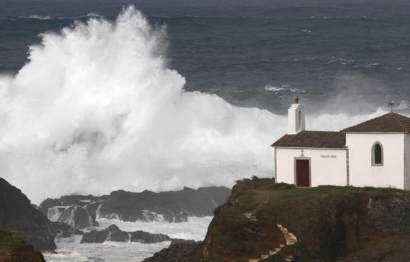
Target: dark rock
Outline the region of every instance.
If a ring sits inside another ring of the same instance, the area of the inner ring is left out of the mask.
[[[378,229],[385,231],[395,232],[403,230],[410,229],[410,196],[407,194],[398,193],[394,198],[389,197],[370,199],[367,206],[369,211],[370,216],[372,220]]]
[[[172,239],[168,236],[163,234],[153,234],[142,231],[134,231],[136,232],[132,232],[130,238],[131,242],[150,243],[156,243],[165,241],[169,241]]]
[[[232,194],[227,203],[217,208],[215,215],[210,225],[203,245],[191,261],[243,262],[258,258],[277,247],[284,245],[282,249],[266,261],[283,261],[288,257],[293,257],[295,261],[341,261],[345,262],[356,261],[368,262],[373,261],[410,261],[410,254],[407,249],[410,242],[410,192],[391,188],[350,187],[322,186],[306,189],[278,186],[270,179],[261,179],[257,181],[239,181],[232,190]],[[285,232],[292,232],[290,236]],[[286,231],[279,230],[283,227]]]
[[[85,233],[81,241],[81,243],[102,243],[106,241],[123,242],[128,242],[130,238],[130,235],[126,232],[121,231],[116,225],[112,225],[110,226],[104,230],[96,231],[98,230],[92,230],[91,232]]]
[[[56,206],[62,206],[62,204],[59,200],[55,199],[48,198],[42,202],[38,207],[37,209],[41,212],[47,217],[48,216],[48,212],[49,208]]]
[[[80,206],[67,206],[63,207],[53,207],[49,209],[49,217],[48,217],[51,221],[55,221],[65,223],[71,226],[79,229],[83,229],[88,227],[93,226],[90,216],[85,208]]]
[[[96,213],[103,200],[102,201],[103,197],[102,196],[101,200],[96,201],[86,205],[85,207],[88,213],[91,217],[91,218],[93,225],[94,226],[98,226],[98,223],[95,221],[96,219],[97,214]]]
[[[156,243],[165,241],[169,241],[172,239],[168,236],[163,234],[153,234],[142,231],[128,232],[121,231],[116,225],[112,225],[104,230],[96,231],[98,230],[93,230],[89,232],[85,233],[80,243],[102,243],[106,241],[123,242],[127,242],[132,241],[130,242],[151,243]]]
[[[100,197],[75,195],[71,196],[64,196],[59,199],[46,199],[40,204],[39,209],[44,214],[52,221],[57,222],[63,222],[69,224],[74,227],[80,229],[99,225],[96,221],[97,211],[100,217],[104,218],[135,222],[136,221],[159,221],[164,220],[170,222],[186,222],[189,216],[195,216],[199,217],[208,216],[212,216],[215,208],[225,202],[231,191],[225,187],[214,187],[200,188],[196,190],[186,187],[182,190],[157,193],[146,190],[140,193],[134,193],[121,190],[112,192],[109,196],[105,195]]]
[[[84,235],[84,231],[77,229],[75,229],[75,235]]]
[[[121,242],[127,242],[130,240],[130,236],[129,233],[121,231],[116,225],[110,225],[106,230],[106,231],[110,232],[108,239],[108,241]]]
[[[64,196],[59,199],[46,199],[39,205],[38,209],[53,222],[62,222],[68,224],[73,227],[79,229],[83,229],[89,227],[94,227],[99,225],[96,221],[96,212],[101,203],[106,196],[99,197],[95,197],[91,195],[86,196],[76,195],[71,196]]]
[[[105,230],[100,231],[94,230],[91,231],[86,233],[85,232],[81,240],[81,243],[101,243],[106,242],[109,235],[109,232]]]
[[[118,226],[114,224],[112,225],[111,225],[107,228],[104,230],[111,232],[121,232],[121,231],[118,227]]]
[[[90,226],[94,226],[96,224],[91,221],[91,217],[88,213],[86,208],[78,206],[74,208],[73,215],[72,215],[74,219],[73,220],[73,225],[70,225],[79,229],[82,229],[86,228]]]
[[[177,244],[179,243],[183,243],[192,244],[196,242],[197,241],[192,240],[180,239],[171,239],[171,245]]]
[[[75,235],[75,229],[70,226],[70,225],[60,222],[52,222],[52,227],[57,230],[56,238],[64,238],[71,237]]]
[[[154,256],[143,260],[143,262],[165,262],[163,261],[172,262],[186,262],[199,261],[195,259],[196,255],[200,250],[202,246],[202,242],[177,242],[172,244],[167,248],[160,251],[154,254]]]
[[[17,262],[21,261],[40,262],[45,262],[43,255],[38,251],[34,250],[32,246],[24,242],[22,238],[16,234],[5,228],[0,227],[0,261],[9,262],[7,261],[13,262],[13,261]]]
[[[99,213],[100,217],[109,218],[117,218],[126,221],[157,221],[163,219],[169,222],[180,222],[187,221],[188,216],[195,216],[199,217],[208,216],[212,216],[215,208],[225,202],[230,193],[230,189],[223,187],[216,187],[200,188],[196,190],[185,187],[183,190],[166,192],[155,193],[147,190],[140,193],[132,193],[121,190],[112,192],[103,203],[99,209]]]
[[[53,228],[50,221],[40,212],[32,206],[29,199],[18,189],[11,185],[4,179],[0,178],[0,225],[8,228],[17,233],[28,243],[33,246],[35,250],[54,252],[55,247],[54,238],[56,232]]]

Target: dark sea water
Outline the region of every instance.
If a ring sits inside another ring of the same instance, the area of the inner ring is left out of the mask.
[[[136,192],[145,190],[164,191],[215,185],[232,186],[236,180],[254,176],[274,177],[273,149],[269,146],[286,132],[286,111],[296,95],[307,110],[307,128],[313,130],[339,130],[389,111],[388,102],[394,100],[394,110],[409,116],[410,90],[410,1],[376,0],[322,0],[203,0],[0,0],[0,176],[19,188],[36,204],[47,198],[73,194],[102,195],[119,189]],[[112,243],[83,245],[79,237],[58,242],[58,254],[47,254],[46,259],[51,262],[104,261],[111,262],[140,260],[163,248],[165,244]],[[124,231],[143,230],[155,233],[166,233],[173,237],[199,240],[203,238],[211,218],[203,218],[176,225],[164,223],[130,223],[119,221],[99,221],[119,225]]]
[[[168,39],[167,55],[169,67],[177,70],[187,80],[185,90],[196,90],[217,94],[232,104],[243,107],[256,107],[269,110],[278,114],[284,114],[293,97],[297,95],[308,105],[312,112],[320,112],[323,107],[332,112],[342,112],[353,114],[373,112],[376,108],[385,107],[390,100],[394,100],[398,111],[406,108],[410,98],[410,4],[405,1],[266,1],[241,0],[201,1],[176,0],[172,1],[158,0],[151,1],[63,0],[16,0],[10,1],[0,0],[0,73],[16,74],[23,65],[28,62],[28,46],[41,43],[40,34],[46,32],[59,32],[62,28],[72,26],[77,21],[86,21],[92,17],[100,16],[114,21],[124,6],[132,4],[146,16],[153,25],[166,27]]]

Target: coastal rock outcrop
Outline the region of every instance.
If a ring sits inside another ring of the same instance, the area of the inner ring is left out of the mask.
[[[164,220],[170,222],[180,222],[187,221],[189,216],[195,216],[200,217],[212,215],[215,208],[224,203],[230,194],[230,189],[223,187],[214,187],[200,188],[196,190],[186,187],[182,190],[156,193],[146,190],[140,193],[132,193],[121,190],[112,192],[106,199],[98,211],[99,217],[108,218],[117,218],[124,221],[155,221]]]
[[[85,196],[65,196],[58,199],[46,199],[39,205],[39,210],[48,217],[51,221],[66,223],[77,229],[82,229],[88,227],[92,227],[97,225],[96,218],[116,219],[133,222],[138,221],[143,221],[147,222],[154,221],[182,222],[187,220],[189,216],[195,216],[199,217],[208,216],[212,216],[215,208],[224,203],[230,194],[231,190],[225,187],[212,187],[200,188],[196,190],[186,187],[182,190],[156,193],[147,190],[139,193],[128,192],[123,190],[113,191],[110,195],[106,195],[99,197],[95,197],[91,195]]]
[[[10,184],[2,178],[0,178],[0,226],[3,226],[17,233],[26,242],[33,246],[34,250],[45,251],[49,251],[53,252],[56,247],[54,242],[55,230],[52,226],[50,221],[40,212],[32,206],[29,199],[18,189]]]
[[[61,222],[52,222],[51,224],[53,228],[54,228],[56,232],[56,236],[54,236],[58,239],[61,238],[65,238],[72,237],[77,234],[78,236],[78,232],[76,232],[76,230],[69,225]]]
[[[81,243],[102,243],[106,241],[121,242],[129,242],[152,243],[156,243],[166,241],[171,241],[171,238],[169,236],[162,234],[153,234],[142,231],[128,232],[121,231],[116,225],[112,225],[104,230],[93,230],[84,234],[82,238]]]
[[[38,208],[50,221],[55,222],[61,222],[69,225],[74,228],[79,229],[85,229],[83,228],[98,226],[98,224],[96,221],[96,211],[99,205],[103,198],[95,197],[91,195],[85,196],[75,195],[70,196],[64,196],[59,199],[46,199],[40,204]]]
[[[202,246],[202,242],[200,241],[196,242],[187,240],[188,241],[173,241],[169,247],[158,252],[154,254],[154,256],[143,260],[143,262],[165,262],[163,261],[172,262],[188,262],[197,261],[192,259],[200,250]]]
[[[19,262],[20,261],[41,262],[45,262],[43,255],[38,251],[34,250],[32,246],[24,242],[24,241],[21,237],[7,229],[0,226],[0,261],[6,262],[8,261],[12,262],[13,261]]]
[[[397,261],[410,261],[410,254],[407,250],[410,243],[410,192],[391,188],[367,188],[324,186],[300,189],[288,184],[277,184],[271,179],[256,179],[251,180],[247,179],[237,182],[227,203],[217,208],[205,239],[195,252],[190,254],[187,259],[186,252],[180,251],[184,258],[177,258],[181,254],[170,248],[159,252],[172,256],[174,260],[167,261],[229,262],[270,261],[338,261],[342,262],[355,261],[369,262],[374,261],[392,262]],[[158,253],[146,261],[154,262],[160,260],[152,260]]]

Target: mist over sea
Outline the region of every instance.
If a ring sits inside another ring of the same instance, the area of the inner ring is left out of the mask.
[[[176,0],[114,0],[14,0],[0,2],[0,175],[20,189],[37,205],[46,198],[72,194],[105,194],[120,189],[136,192],[146,190],[160,191],[214,185],[232,186],[235,180],[252,176],[274,176],[273,150],[268,146],[286,132],[286,112],[296,95],[307,110],[307,128],[313,130],[338,130],[389,111],[388,101],[393,100],[395,112],[409,115],[410,88],[410,4],[405,1],[312,1],[224,0],[220,1]]]

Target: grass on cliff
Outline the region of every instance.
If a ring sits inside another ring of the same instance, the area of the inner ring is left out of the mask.
[[[402,190],[391,188],[357,187],[349,186],[331,186],[331,185],[308,188],[297,188],[293,185],[282,183],[275,183],[275,180],[271,178],[259,178],[255,176],[251,179],[238,180],[227,203],[229,209],[223,212],[222,221],[224,227],[238,227],[250,221],[243,214],[252,211],[256,216],[268,208],[274,206],[279,206],[288,205],[292,202],[305,201],[306,198],[314,197],[315,198],[326,198],[333,195],[356,194],[378,194],[398,192],[402,192]]]
[[[297,188],[293,185],[282,183],[275,183],[275,179],[253,177],[252,179],[245,179],[238,181],[232,190],[232,194],[225,205],[219,207],[215,212],[215,218],[210,227],[219,238],[213,240],[215,246],[221,249],[220,253],[222,257],[228,257],[232,260],[225,261],[246,261],[238,258],[250,258],[257,257],[268,252],[269,248],[278,247],[282,238],[278,238],[279,230],[276,224],[282,224],[304,241],[290,247],[286,247],[283,252],[264,261],[268,262],[279,261],[284,261],[287,255],[291,255],[295,257],[302,255],[305,262],[316,261],[331,261],[335,257],[340,256],[345,242],[344,238],[332,237],[343,233],[341,228],[337,226],[336,208],[335,203],[340,203],[339,208],[346,206],[349,208],[366,207],[368,198],[377,199],[403,193],[403,190],[391,188],[358,187],[348,186],[322,186],[310,188]],[[263,240],[269,238],[269,245],[264,245],[268,242]],[[329,224],[336,226],[329,228]],[[307,242],[310,246],[303,246]],[[260,233],[265,234],[262,238]]]
[[[255,176],[251,179],[245,179],[237,181],[233,191],[227,202],[229,209],[224,212],[221,218],[222,225],[226,228],[230,228],[240,226],[247,222],[249,220],[243,214],[253,208],[254,204],[253,205],[254,193],[249,188],[250,183],[253,189],[259,188],[263,188],[267,186],[274,186],[276,182],[272,179],[260,179]]]
[[[0,261],[15,262],[28,262],[26,261],[35,262],[40,262],[45,261],[43,257],[40,252],[33,250],[32,246],[27,244],[18,236],[14,233],[4,228],[0,227]]]

